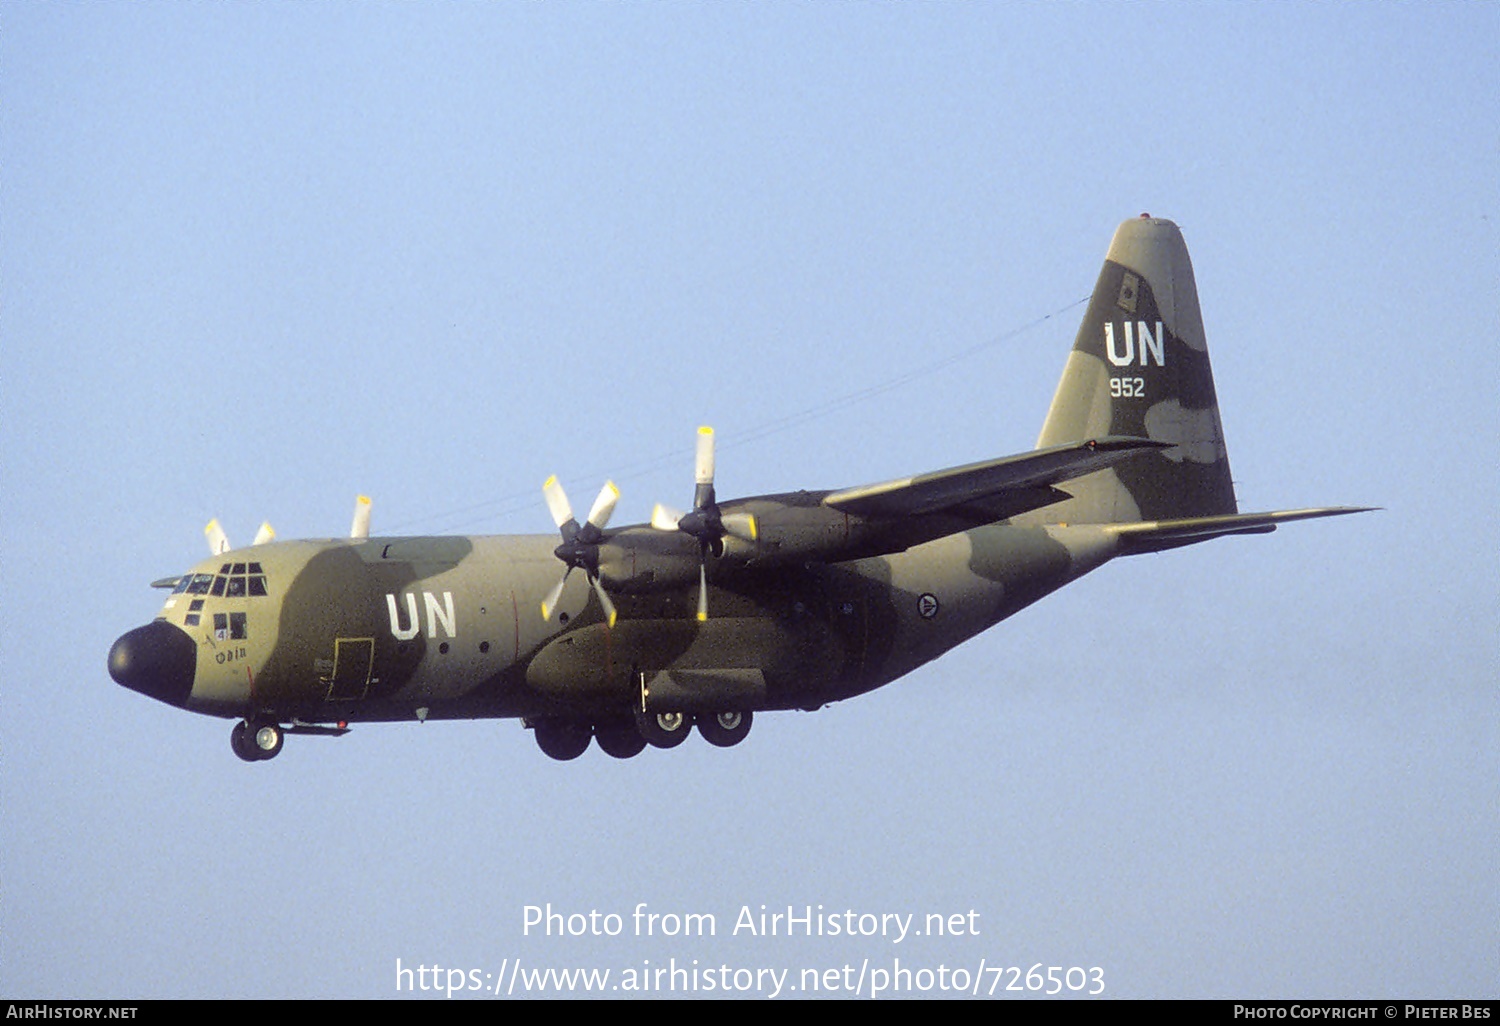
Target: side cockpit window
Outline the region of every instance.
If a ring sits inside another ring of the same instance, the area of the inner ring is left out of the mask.
[[[215,636],[217,640],[244,640],[247,636],[247,619],[245,613],[213,613]]]

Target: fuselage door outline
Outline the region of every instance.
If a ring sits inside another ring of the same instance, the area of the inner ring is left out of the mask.
[[[335,640],[334,664],[328,683],[327,700],[360,700],[366,696],[372,678],[374,647],[374,638],[339,638]]]

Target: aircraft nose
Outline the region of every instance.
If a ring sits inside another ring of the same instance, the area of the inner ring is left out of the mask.
[[[127,632],[112,645],[107,659],[110,676],[122,686],[175,706],[184,707],[193,688],[196,663],[196,645],[186,632],[164,621],[154,622]]]

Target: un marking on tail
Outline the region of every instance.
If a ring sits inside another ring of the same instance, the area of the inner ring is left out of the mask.
[[[1127,321],[1123,322],[1124,349],[1122,354],[1117,347],[1117,338],[1114,322],[1105,322],[1104,327],[1107,356],[1113,366],[1120,367],[1130,366],[1135,362],[1137,330],[1139,341],[1139,364],[1144,367],[1150,365],[1150,357],[1154,357],[1157,366],[1164,366],[1165,353],[1162,322],[1158,320],[1155,324],[1154,336],[1150,323],[1143,321],[1133,322]]]

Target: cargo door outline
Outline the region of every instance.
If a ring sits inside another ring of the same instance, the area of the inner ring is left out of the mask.
[[[363,699],[366,695],[372,678],[374,647],[374,638],[340,638],[335,640],[335,648],[333,669],[328,682],[327,701]]]

